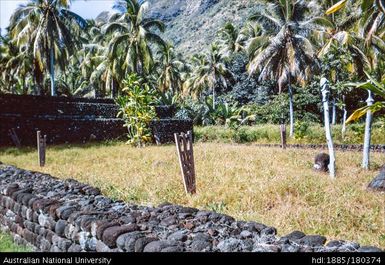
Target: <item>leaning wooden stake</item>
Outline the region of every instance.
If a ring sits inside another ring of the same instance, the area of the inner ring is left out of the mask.
[[[19,137],[18,137],[14,128],[13,128],[9,130],[9,135],[10,135],[13,142],[17,148],[20,148],[21,147],[21,143]]]
[[[47,138],[45,134],[43,138],[41,135],[41,132],[39,131],[37,131],[37,142],[38,158],[40,167],[44,167],[45,166],[46,154],[46,140]]]
[[[281,124],[280,126],[281,140],[281,148],[286,149],[287,144],[286,141],[286,126],[285,124]]]
[[[335,177],[335,158],[334,147],[331,133],[331,129],[329,115],[329,95],[330,93],[328,81],[326,78],[322,78],[320,83],[321,87],[322,97],[323,97],[322,101],[323,101],[324,114],[325,132],[328,146],[330,159],[329,166],[329,171],[330,177],[334,179]]]
[[[193,145],[192,132],[188,130],[187,134],[183,133],[179,134],[175,133],[174,136],[180,164],[181,169],[186,193],[195,194],[196,192],[195,169],[193,151]]]

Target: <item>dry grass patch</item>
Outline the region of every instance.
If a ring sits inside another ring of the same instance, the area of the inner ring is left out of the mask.
[[[111,197],[135,203],[156,205],[164,201],[219,211],[244,220],[253,220],[277,227],[280,235],[296,230],[301,230],[309,234],[322,234],[331,239],[346,239],[385,248],[385,194],[369,192],[365,188],[377,172],[373,170],[368,172],[361,169],[361,153],[337,152],[337,179],[333,181],[326,175],[312,171],[313,159],[318,150],[286,150],[256,147],[251,145],[241,145],[201,143],[195,145],[195,155],[198,187],[196,196],[185,196],[175,146],[152,146],[140,149],[130,147],[119,142],[107,145],[69,146],[49,147],[47,155],[47,166],[41,170],[37,165],[36,151],[29,149],[20,151],[13,149],[0,149],[0,161],[27,169],[45,172],[61,178],[74,178],[100,188],[103,193]],[[374,170],[384,163],[385,154],[372,154],[372,163]]]

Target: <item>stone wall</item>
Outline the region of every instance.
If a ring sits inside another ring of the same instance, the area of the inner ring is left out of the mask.
[[[47,135],[47,140],[48,144],[72,143],[80,143],[92,140],[102,140],[118,138],[125,134],[126,130],[123,126],[123,121],[116,118],[118,110],[112,99],[95,99],[56,97],[36,96],[4,95],[0,95],[0,146],[10,146],[14,144],[9,134],[9,130],[13,128],[22,145],[36,145],[36,131],[38,130]]]
[[[0,223],[2,230],[10,232],[17,243],[28,244],[38,251],[67,252],[91,251],[95,252],[180,252],[184,251],[197,252],[205,251],[226,252],[242,251],[267,252],[320,252],[343,251],[355,252],[374,251],[382,251],[377,248],[366,246],[361,246],[357,243],[338,240],[327,241],[325,237],[318,235],[306,235],[298,230],[283,237],[278,237],[276,229],[257,222],[237,221],[232,217],[214,212],[165,203],[156,207],[150,207],[127,204],[121,201],[114,201],[100,194],[98,189],[71,179],[61,180],[54,178],[49,175],[0,164]]]

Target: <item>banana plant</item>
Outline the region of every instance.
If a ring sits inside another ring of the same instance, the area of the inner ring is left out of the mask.
[[[361,83],[347,83],[346,86],[351,86],[365,90],[369,90],[370,91],[374,94],[382,98],[384,100],[382,101],[378,101],[373,104],[374,105],[369,106],[365,106],[354,111],[347,120],[346,123],[350,123],[351,122],[356,121],[362,117],[362,116],[366,115],[369,110],[372,114],[379,111],[383,109],[385,109],[385,79],[381,81],[377,81],[366,72],[365,73],[369,80],[365,82]]]
[[[381,12],[385,13],[385,0],[361,0],[361,7],[363,11],[365,11],[369,9],[374,5],[376,5],[381,11]],[[338,12],[341,9],[345,7],[348,2],[354,3],[353,2],[355,1],[351,0],[341,0],[329,8],[326,12],[327,16],[328,15]]]

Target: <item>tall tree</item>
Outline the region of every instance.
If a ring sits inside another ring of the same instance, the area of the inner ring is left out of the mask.
[[[219,41],[218,42],[221,47],[223,55],[227,57],[231,56],[234,52],[239,52],[242,48],[238,38],[239,36],[239,31],[237,27],[233,24],[231,22],[227,22],[217,33]]]
[[[144,17],[145,10],[148,5],[147,1],[129,0],[118,0],[114,6],[115,9],[119,10],[121,14],[119,18],[109,23],[103,27],[103,33],[108,34],[113,34],[113,37],[108,45],[109,56],[112,60],[117,61],[125,74],[134,72],[142,76],[145,76],[149,74],[154,64],[153,55],[153,46],[166,46],[166,44],[162,38],[156,33],[156,30],[163,31],[165,27],[162,21]]]
[[[182,81],[181,70],[183,67],[183,62],[177,59],[175,55],[174,50],[171,44],[167,44],[163,49],[159,51],[159,56],[161,59],[161,63],[158,81],[158,87],[161,92],[165,92],[169,90],[173,92],[181,91],[182,85]]]
[[[67,60],[74,52],[78,46],[78,43],[71,27],[85,27],[86,23],[80,16],[69,10],[70,0],[31,0],[28,4],[19,6],[10,19],[10,36],[21,46],[25,45],[28,51],[32,52],[36,71],[42,72],[48,70],[51,82],[51,95],[56,97],[55,80],[55,63],[61,70],[65,69]]]
[[[216,90],[218,85],[225,87],[233,80],[233,76],[232,72],[228,69],[223,61],[223,56],[218,45],[214,43],[210,47],[210,51],[199,55],[194,56],[193,59],[195,66],[191,75],[187,82],[186,86],[188,90],[196,95],[200,95],[204,89],[208,89],[212,90],[213,103],[213,107],[215,110],[216,100]]]
[[[259,80],[273,79],[277,81],[279,93],[286,86],[289,93],[290,103],[290,136],[293,136],[294,130],[294,109],[292,84],[295,82],[303,85],[309,78],[314,70],[315,62],[317,62],[315,50],[311,41],[310,42],[311,33],[324,30],[324,26],[332,26],[331,22],[325,18],[313,13],[307,1],[300,0],[296,1],[292,0],[274,0],[260,5],[258,12],[249,18],[259,24],[262,28],[262,34],[254,38],[248,45],[248,49],[250,60],[248,70],[250,74],[259,73]]]

